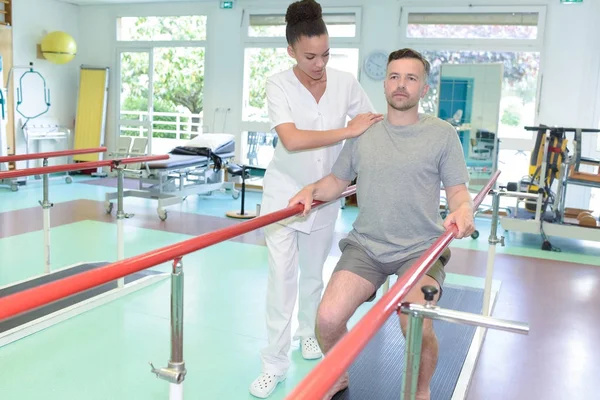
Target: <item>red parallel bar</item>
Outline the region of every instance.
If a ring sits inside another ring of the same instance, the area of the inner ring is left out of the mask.
[[[56,165],[44,167],[39,167],[24,169],[0,172],[0,179],[5,179],[53,173],[82,170],[92,169],[109,166],[113,166],[117,164],[128,164],[142,162],[162,160],[168,159],[170,155],[166,154],[164,155],[158,155],[137,157],[109,160],[87,162],[83,162],[71,164]]]
[[[339,341],[323,359],[286,398],[290,400],[308,400],[321,399],[339,378],[351,365],[363,349],[388,319],[397,309],[402,299],[416,284],[438,258],[458,233],[457,227],[453,224],[415,263],[406,273],[399,277],[397,281],[388,291],[355,326],[352,330]],[[475,211],[494,185],[500,173],[498,170],[486,185],[473,200]]]
[[[92,148],[73,150],[65,150],[59,151],[38,153],[32,154],[28,154],[5,156],[0,157],[0,162],[12,162],[28,160],[41,159],[47,158],[67,156],[83,154],[98,153],[102,153],[107,151],[107,147],[100,147],[98,148]]]
[[[104,284],[131,274],[180,257],[274,223],[301,213],[305,207],[301,204],[290,207],[225,228],[208,233],[171,245],[101,267],[20,292],[0,298],[0,321],[75,294]],[[355,186],[350,186],[338,199],[352,195],[356,190]],[[323,206],[324,202],[314,201],[313,208]]]
[[[147,156],[131,157],[119,159],[115,159],[113,160],[115,165],[120,164],[129,164],[141,162],[148,162],[153,161],[164,160],[169,159],[170,156],[167,154],[163,155],[155,155]]]

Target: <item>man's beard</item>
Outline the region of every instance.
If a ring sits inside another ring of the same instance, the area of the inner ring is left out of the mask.
[[[387,101],[390,106],[396,110],[401,111],[406,111],[418,105],[419,99],[414,100],[407,97],[407,98],[400,99],[398,100],[394,99],[393,94],[391,96],[387,98]]]

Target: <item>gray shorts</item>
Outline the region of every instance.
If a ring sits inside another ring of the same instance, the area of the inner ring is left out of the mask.
[[[399,276],[403,274],[423,253],[419,253],[408,259],[387,263],[383,263],[373,259],[359,246],[346,242],[342,251],[342,255],[333,272],[344,270],[351,272],[369,281],[374,285],[375,291],[368,301],[372,301],[375,297],[377,289],[384,283],[389,275],[395,274]],[[438,259],[431,267],[426,274],[436,280],[440,287],[440,299],[442,294],[442,286],[444,282],[446,274],[444,268],[450,259],[451,253],[450,249],[446,248]]]

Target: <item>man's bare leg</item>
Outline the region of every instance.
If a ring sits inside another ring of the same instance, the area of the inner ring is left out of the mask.
[[[430,383],[436,368],[438,356],[438,342],[433,328],[431,319],[424,318],[423,323],[423,327],[422,346],[416,398],[418,400],[430,400]],[[425,304],[425,299],[420,287],[429,285],[435,286],[438,290],[433,303],[436,303],[439,298],[440,290],[439,283],[429,276],[425,275],[413,288],[402,301],[418,304]],[[405,336],[408,322],[408,316],[402,313],[400,317],[402,331]]]
[[[333,274],[325,291],[317,313],[316,330],[317,337],[320,347],[325,355],[347,332],[347,323],[358,307],[364,302],[375,292],[375,288],[373,284],[367,280],[349,271],[341,270]],[[334,385],[323,399],[328,400],[332,398],[336,393],[344,389],[348,386],[348,375],[346,372]]]

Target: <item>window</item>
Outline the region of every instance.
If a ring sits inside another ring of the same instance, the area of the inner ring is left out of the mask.
[[[528,150],[534,146],[532,133],[524,130],[525,125],[534,125],[537,121],[541,55],[544,48],[544,31],[546,15],[546,6],[473,6],[432,7],[403,7],[401,18],[400,39],[404,46],[420,50],[432,63],[430,91],[422,104],[422,111],[438,115],[440,71],[442,64],[464,64],[467,69],[468,65],[491,64],[501,65],[502,69],[501,81],[501,88],[494,89],[494,93],[486,92],[484,98],[485,107],[479,107],[480,101],[475,102],[483,115],[483,124],[481,119],[470,121],[472,130],[480,129],[478,125],[493,125],[503,149]],[[491,98],[497,103],[499,98],[499,109],[494,105],[495,112],[491,112]],[[484,80],[484,86],[490,83]],[[491,124],[492,119],[498,122]]]
[[[286,48],[252,48],[250,47],[245,49],[244,65],[244,88],[243,117],[244,121],[257,121],[268,122],[268,115],[266,93],[266,84],[268,77],[276,73],[287,69],[293,66],[295,62],[288,54]],[[352,48],[332,48],[330,51],[329,67],[349,72],[357,78],[358,72],[358,49]]]
[[[508,49],[516,51],[542,51],[543,47],[546,6],[514,6],[479,6],[429,7],[403,7],[401,18],[401,35],[400,39],[407,47],[442,46],[446,49],[451,48],[485,50],[501,50]]]
[[[119,17],[116,21],[118,37],[117,51],[118,55],[118,73],[120,88],[120,100],[116,111],[118,131],[122,135],[148,137],[148,151],[156,154],[168,152],[174,147],[202,133],[206,26],[206,16],[191,16],[143,17]]]
[[[246,48],[244,60],[244,91],[243,114],[243,120],[248,121],[268,121],[266,91],[266,82],[269,76],[289,68],[294,64],[294,60],[288,55],[286,48]]]
[[[153,151],[167,152],[174,147],[202,132],[201,124],[203,113],[204,58],[205,50],[201,47],[155,47],[151,50],[141,51],[121,51],[120,56],[121,94],[119,116],[121,127],[121,135],[136,136],[147,136],[150,131],[153,142]]]
[[[285,14],[285,7],[273,10],[253,10],[245,16],[241,39],[245,42],[242,117],[242,135],[241,146],[242,162],[252,165],[267,166],[273,156],[274,148],[278,141],[277,135],[270,131],[266,93],[266,83],[269,76],[292,67],[296,63],[287,53]],[[330,38],[330,49],[329,67],[349,72],[357,77],[359,67],[359,56],[358,43],[360,39],[360,8],[323,8],[323,16]],[[260,179],[253,183],[260,184]]]
[[[523,177],[528,175],[530,164],[531,150],[525,151],[510,150],[500,149],[498,156],[498,167],[502,172],[499,178],[500,184],[505,184],[509,182],[520,182]]]
[[[199,41],[206,40],[206,29],[207,17],[203,15],[193,15],[195,16],[141,17],[121,17],[117,19],[117,40],[122,41]]]
[[[249,47],[245,49],[244,72],[244,85],[243,120],[248,130],[243,132],[242,145],[243,162],[249,165],[257,165],[266,166],[273,156],[274,147],[277,141],[276,135],[272,132],[268,132],[268,109],[266,95],[266,82],[269,76],[293,66],[295,62],[287,53],[286,48],[259,48]],[[358,73],[358,61],[359,53],[357,48],[331,48],[328,67],[348,72],[357,77]]]
[[[510,13],[502,12],[493,13],[489,12],[483,13],[460,13],[456,12],[450,13],[437,13],[415,12],[409,13],[406,34],[408,38],[463,39],[536,39],[538,35],[538,22],[539,16],[537,12],[514,12]]]
[[[286,30],[285,15],[281,14],[251,14],[249,18],[248,33],[248,37],[279,37],[284,38]],[[329,36],[333,38],[352,38],[357,35],[356,12],[348,12],[346,13],[324,13],[323,18],[328,30]]]
[[[470,64],[503,63],[503,78],[500,105],[498,136],[502,138],[522,138],[532,134],[524,131],[523,126],[534,125],[538,76],[539,72],[540,54],[536,52],[484,51],[459,51],[441,50],[437,51],[425,50],[422,54],[431,62],[430,90],[421,103],[422,111],[434,115],[438,115],[438,95],[440,80],[440,64]]]

